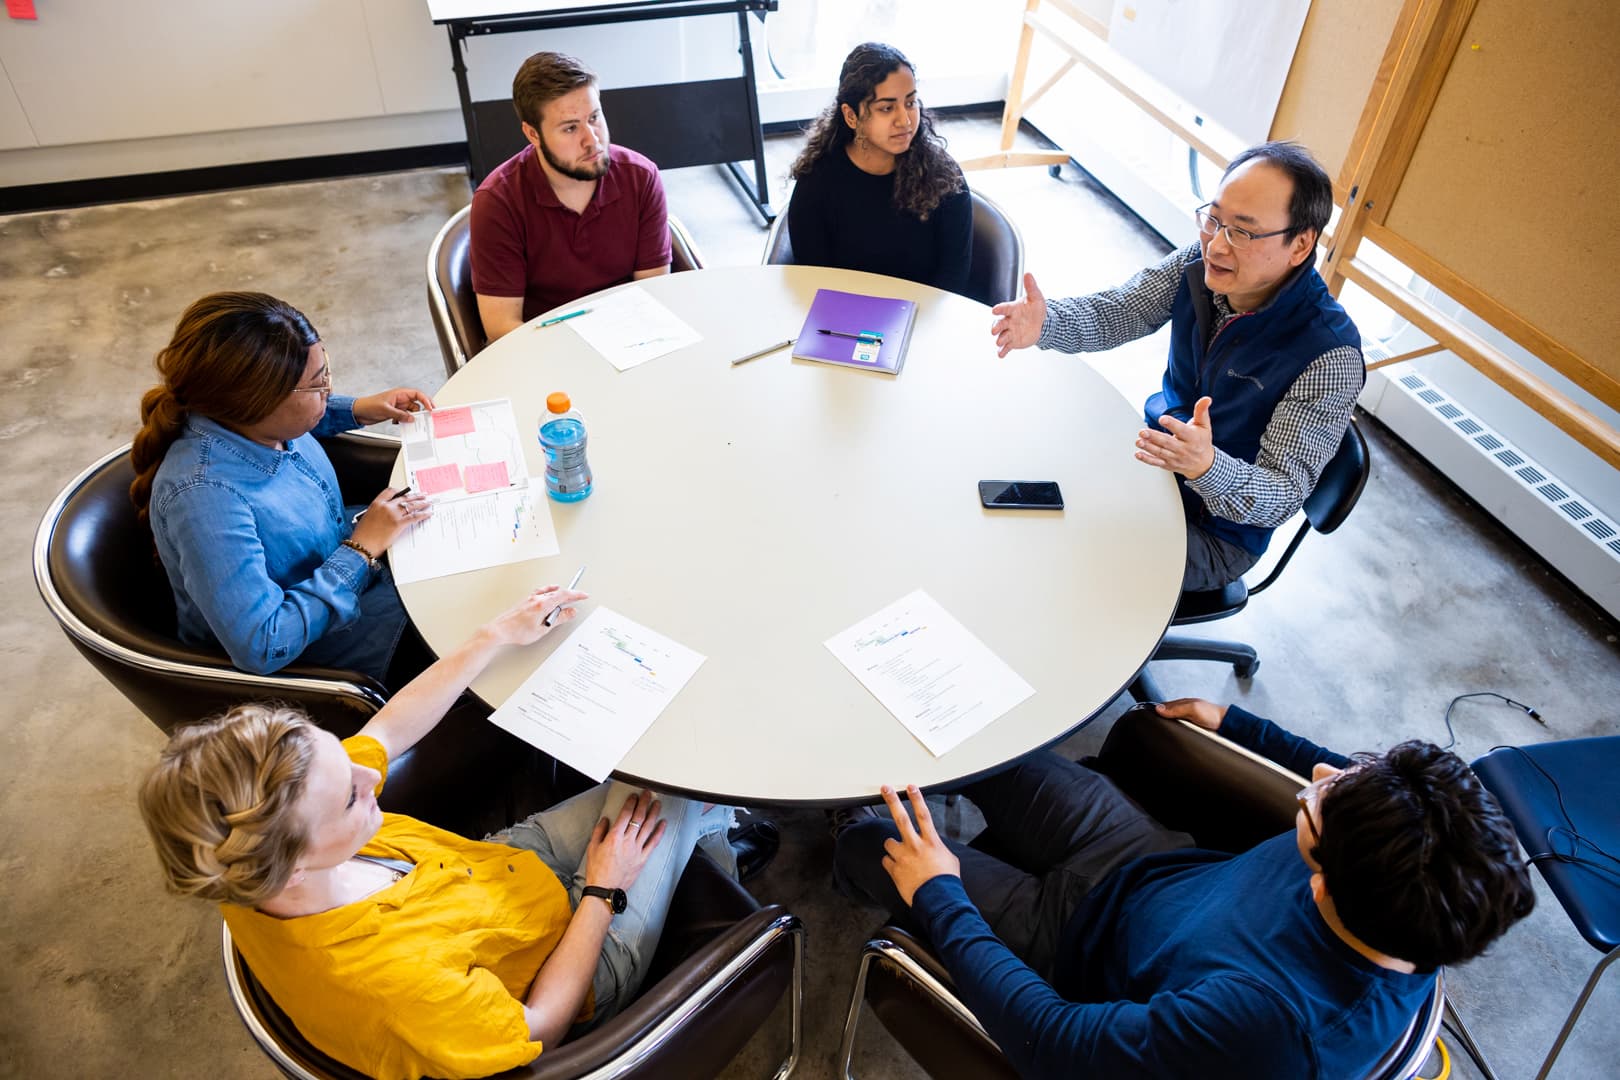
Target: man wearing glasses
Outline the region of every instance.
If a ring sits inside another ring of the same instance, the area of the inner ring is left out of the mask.
[[[1288,142],[1268,142],[1240,152],[1229,164],[1213,200],[1195,212],[1201,238],[1115,288],[1076,298],[1046,300],[1031,274],[1025,274],[1025,296],[993,307],[998,355],[1033,345],[1069,352],[1108,350],[1172,324],[1169,360],[1161,391],[1147,399],[1135,456],[1142,462],[1175,473],[1187,518],[1188,555],[1183,590],[1208,590],[1236,580],[1260,559],[1272,531],[1300,509],[1338,446],[1365,378],[1358,330],[1314,269],[1314,249],[1332,211],[1331,180],[1303,147]]]
[[[1427,742],[1405,742],[1379,755],[1339,756],[1240,709],[1187,698],[1157,708],[1210,730],[1313,780],[1299,794],[1294,828],[1237,855],[1188,847],[1192,838],[1160,826],[1106,778],[1046,750],[961,789],[983,813],[996,855],[939,837],[920,793],[910,789],[915,826],[892,789],[883,789],[890,817],[846,815],[836,843],[835,879],[845,894],[908,917],[947,968],[962,999],[1022,1076],[1339,1078],[1363,1075],[1401,1036],[1434,992],[1436,968],[1474,958],[1534,906],[1534,892],[1513,831],[1494,799],[1459,758]]]

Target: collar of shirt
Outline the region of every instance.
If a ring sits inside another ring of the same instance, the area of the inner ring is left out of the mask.
[[[289,440],[285,451],[265,446],[208,417],[197,415],[189,415],[186,422],[187,429],[202,438],[218,440],[222,448],[230,452],[244,463],[269,475],[277,474],[297,440]]]
[[[599,215],[603,207],[619,199],[623,193],[622,171],[625,167],[617,146],[609,145],[610,169],[597,180],[597,186],[583,214],[574,215],[584,220]],[[576,213],[560,201],[541,163],[538,150],[531,145],[526,159],[533,163],[533,171],[529,176],[538,178],[536,182],[528,185],[534,202],[541,208],[572,214]]]

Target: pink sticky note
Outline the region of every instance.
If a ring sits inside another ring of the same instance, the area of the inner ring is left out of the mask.
[[[6,0],[7,11],[11,18],[33,20],[38,18],[33,0]]]
[[[417,470],[415,474],[416,488],[424,495],[432,495],[460,488],[462,484],[459,466],[452,463]]]
[[[474,418],[470,407],[436,410],[432,414],[433,433],[436,438],[445,438],[469,434],[475,430]]]
[[[507,487],[509,483],[507,466],[504,460],[492,463],[473,465],[467,465],[464,474],[464,482],[466,490],[471,493]]]

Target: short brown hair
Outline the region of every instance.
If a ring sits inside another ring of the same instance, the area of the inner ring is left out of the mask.
[[[520,67],[514,79],[512,91],[513,106],[518,118],[536,128],[540,128],[542,111],[545,105],[583,86],[596,84],[598,77],[577,59],[569,55],[555,52],[539,52],[528,58]]]

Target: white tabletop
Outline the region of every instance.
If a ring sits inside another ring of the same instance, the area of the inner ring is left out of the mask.
[[[1183,516],[1171,477],[1132,458],[1140,414],[1082,358],[1031,350],[996,359],[985,306],[896,278],[817,268],[768,266],[684,272],[639,283],[704,335],[703,342],[619,374],[565,323],[542,329],[534,321],[492,345],[437,392],[439,406],[509,396],[524,431],[531,431],[549,391],[568,391],[587,422],[595,491],[579,504],[550,504],[562,551],[556,557],[401,586],[404,605],[430,645],[442,654],[539,583],[564,582],[585,562],[591,597],[705,655],[708,660],[622,762],[618,776],[740,803],[833,802],[870,799],[882,783],[937,785],[984,772],[1063,736],[1113,700],[1155,648],[1175,608],[1185,554]],[[828,638],[921,587],[1034,687],[1036,694],[942,757],[932,756],[822,645]],[[795,335],[818,287],[915,299],[920,306],[905,368],[898,378],[791,360],[788,349],[733,368],[731,359]],[[1068,507],[1062,513],[983,510],[976,492],[980,480],[1058,480]],[[499,658],[472,686],[492,707],[501,704],[562,639],[564,632]],[[529,472],[541,484],[544,455],[530,439]]]

